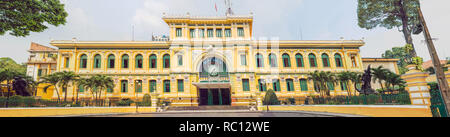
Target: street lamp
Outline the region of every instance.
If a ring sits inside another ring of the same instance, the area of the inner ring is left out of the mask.
[[[137,79],[135,82],[135,83],[137,86],[136,90],[135,88],[136,101],[135,106],[136,104],[136,113],[140,113],[138,111],[138,104],[139,106],[138,97],[138,93],[139,95],[138,91],[141,86],[142,86],[141,81],[140,83]]]

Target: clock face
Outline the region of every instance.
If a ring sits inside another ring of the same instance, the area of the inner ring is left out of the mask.
[[[212,76],[217,76],[218,74],[218,69],[216,65],[210,65],[208,71],[211,77]]]

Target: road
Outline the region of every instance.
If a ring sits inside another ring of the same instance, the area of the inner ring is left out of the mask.
[[[148,113],[134,113],[112,114],[102,114],[88,115],[76,116],[79,117],[360,117],[356,115],[337,114],[318,112],[307,112],[303,111],[287,112],[258,112],[244,111],[224,112],[220,111],[216,112],[212,111],[200,111],[196,112],[182,111],[178,111],[174,112],[170,112]]]

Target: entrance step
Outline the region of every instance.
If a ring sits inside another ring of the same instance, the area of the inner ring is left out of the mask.
[[[166,110],[169,111],[178,111],[195,110],[249,110],[249,107],[247,106],[235,106],[223,105],[219,105],[217,106],[171,106]]]

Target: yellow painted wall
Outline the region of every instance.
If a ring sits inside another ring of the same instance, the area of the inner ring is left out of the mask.
[[[431,111],[428,106],[385,106],[376,105],[378,106],[372,105],[373,106],[363,105],[360,106],[356,105],[344,105],[346,106],[340,105],[309,105],[307,106],[269,106],[269,110],[274,111],[306,111],[325,112],[334,113],[351,114],[364,116],[375,117],[432,117]],[[266,110],[266,106],[258,107],[258,110]]]
[[[0,108],[0,117],[30,117],[51,116],[72,115],[98,114],[115,113],[132,113],[136,112],[136,108],[134,107],[101,107],[84,107],[82,108]],[[140,112],[156,112],[156,108],[152,107],[139,107],[138,110]]]

